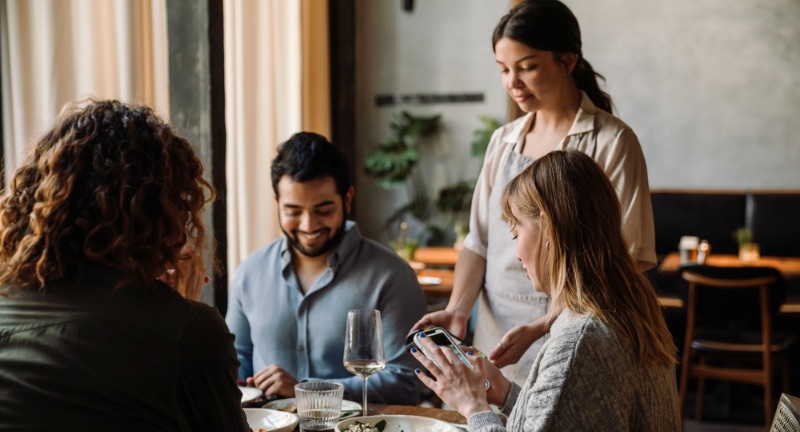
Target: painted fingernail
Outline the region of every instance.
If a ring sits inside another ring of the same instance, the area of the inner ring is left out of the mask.
[[[412,353],[416,353],[417,351],[417,349],[415,348],[411,348],[410,352]]]
[[[473,352],[472,351],[468,351],[466,354],[470,356],[473,356]]]
[[[416,370],[415,368],[415,373],[417,374],[421,373],[421,370],[417,368]]]
[[[420,336],[420,338],[424,338],[427,336],[423,333],[421,333]]]

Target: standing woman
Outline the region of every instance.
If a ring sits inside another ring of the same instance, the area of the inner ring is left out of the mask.
[[[470,231],[457,261],[453,293],[445,310],[426,315],[413,328],[438,325],[461,337],[465,336],[468,318],[479,295],[480,303],[473,343],[475,347],[489,353],[489,357],[511,380],[522,384],[549,328],[544,317],[549,301],[543,293],[531,291],[523,269],[515,257],[513,240],[501,218],[500,196],[506,184],[537,159],[554,150],[574,149],[590,155],[607,174],[613,184],[622,207],[623,232],[629,253],[643,270],[656,264],[653,222],[645,160],[637,138],[631,128],[611,114],[611,98],[599,88],[596,73],[582,55],[580,29],[576,18],[566,5],[557,0],[528,0],[518,5],[502,18],[494,30],[492,42],[503,86],[526,115],[497,129],[491,138],[473,197],[470,221]]]
[[[550,336],[539,353],[522,388],[504,378],[498,369],[480,356],[467,353],[474,367],[470,370],[448,350],[441,350],[429,341],[425,341],[441,368],[412,348],[412,353],[433,375],[434,380],[417,370],[421,381],[435,391],[443,401],[466,417],[470,432],[497,432],[505,430],[497,415],[490,410],[489,404],[497,405],[509,416],[505,429],[516,432],[592,430],[605,431],[679,431],[681,427],[675,375],[675,348],[654,291],[631,258],[621,231],[620,207],[613,187],[598,165],[587,154],[574,150],[551,152],[536,161],[506,186],[501,202],[502,215],[516,239],[516,254],[534,289],[552,300],[546,319],[553,324]],[[488,392],[482,384],[486,378],[493,384]]]

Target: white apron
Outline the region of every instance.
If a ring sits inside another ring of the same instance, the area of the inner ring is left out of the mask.
[[[487,263],[484,285],[479,298],[479,308],[474,337],[474,346],[486,353],[490,352],[498,343],[506,332],[515,326],[532,322],[545,315],[549,301],[548,297],[543,293],[533,291],[531,282],[527,277],[521,263],[516,259],[516,245],[508,225],[502,219],[500,200],[506,185],[516,176],[531,164],[534,160],[517,152],[520,142],[508,147],[502,157],[489,199],[489,219],[488,242],[486,255]],[[527,378],[536,356],[545,341],[544,337],[534,343],[516,364],[507,366],[502,369],[504,376],[522,387]]]

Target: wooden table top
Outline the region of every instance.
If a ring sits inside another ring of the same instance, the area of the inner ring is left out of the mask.
[[[787,279],[800,279],[800,257],[762,257],[758,260],[745,262],[740,260],[737,255],[712,254],[706,260],[706,264],[714,266],[728,267],[737,266],[767,266],[777,268],[783,275]],[[668,275],[676,275],[681,266],[679,252],[674,252],[667,255],[659,266],[658,270],[661,274]]]
[[[415,250],[413,258],[413,261],[420,262],[427,266],[437,266],[453,268],[455,265],[458,257],[458,253],[454,248],[446,247],[420,247]]]
[[[430,407],[399,405],[385,405],[368,403],[368,415],[405,415],[425,417],[431,418],[459,425],[467,425],[466,419],[456,411]],[[263,406],[265,402],[263,400],[259,402],[253,401],[247,404],[243,404],[243,407],[259,408]],[[297,432],[301,430],[298,425],[293,431]]]
[[[467,421],[463,416],[456,411],[427,407],[399,405],[386,405],[368,404],[368,410],[370,415],[409,415],[433,418],[451,423],[466,425]]]
[[[714,266],[726,267],[739,266],[770,266],[778,269],[786,279],[800,279],[800,257],[762,257],[758,260],[745,262],[740,260],[737,255],[712,254],[706,259],[706,264]],[[666,275],[677,275],[681,265],[678,251],[667,255],[658,268],[659,273]],[[674,297],[660,296],[659,301],[661,305],[667,308],[683,308],[683,302],[680,298]],[[781,305],[780,312],[786,314],[795,314],[800,313],[800,303],[788,301]]]
[[[424,269],[417,272],[418,280],[425,296],[429,298],[449,298],[453,287],[454,274],[453,270],[441,269]],[[433,283],[428,279],[425,278],[435,278],[439,280],[439,283]]]

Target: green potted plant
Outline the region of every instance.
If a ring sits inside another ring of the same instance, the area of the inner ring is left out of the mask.
[[[479,119],[483,126],[473,131],[473,140],[471,143],[471,154],[482,161],[493,133],[497,129],[501,126],[499,122],[491,117],[483,116],[479,116]]]
[[[754,261],[760,258],[760,251],[758,243],[754,242],[752,232],[749,227],[739,227],[733,232],[733,236],[738,245],[739,251],[739,258],[743,261]]]
[[[413,250],[419,242],[415,239],[407,237],[408,224],[406,223],[407,215],[411,215],[418,220],[425,221],[431,216],[431,202],[423,179],[416,169],[419,160],[421,139],[436,133],[440,126],[441,115],[419,116],[403,111],[390,124],[391,133],[390,137],[367,154],[364,161],[365,171],[377,180],[378,185],[383,188],[391,189],[405,186],[408,196],[408,202],[397,209],[386,222],[388,237],[396,240],[389,242],[401,256],[413,256]],[[394,231],[399,226],[400,232]]]
[[[376,180],[379,186],[388,189],[403,187],[407,189],[408,201],[395,210],[386,222],[385,227],[391,245],[399,254],[413,256],[406,248],[410,247],[446,244],[454,232],[457,245],[462,241],[468,231],[466,217],[469,213],[474,184],[474,180],[462,180],[439,189],[435,202],[431,199],[423,178],[417,169],[423,138],[432,136],[440,129],[441,115],[419,116],[403,111],[390,124],[391,135],[388,139],[377,146],[365,156],[364,164],[366,172]],[[489,117],[480,116],[481,126],[473,132],[473,139],[471,143],[471,155],[482,161],[493,132],[500,126],[499,122]],[[422,230],[408,225],[412,217],[423,224]],[[407,231],[415,231],[413,238],[407,235]]]
[[[450,226],[452,225],[455,236],[454,249],[460,250],[469,231],[469,223],[466,219],[470,210],[475,181],[462,181],[441,189],[436,204],[438,210],[451,216]],[[500,127],[500,123],[491,117],[478,116],[482,126],[473,131],[473,139],[470,146],[472,156],[482,161],[494,131]]]

